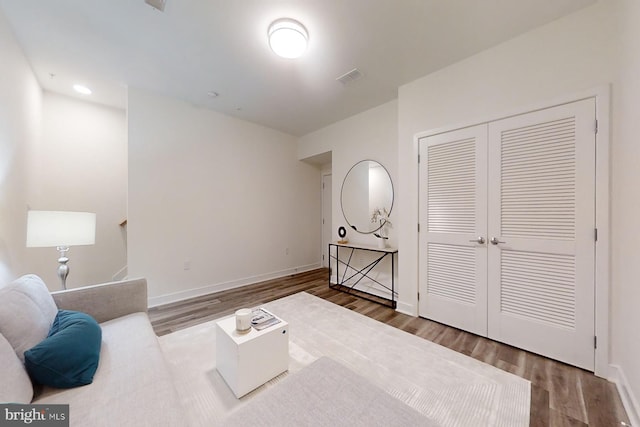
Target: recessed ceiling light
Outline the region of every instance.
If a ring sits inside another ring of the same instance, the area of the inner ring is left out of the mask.
[[[308,39],[308,34],[306,29],[300,22],[287,18],[283,18],[275,21],[268,28],[269,44],[274,53],[284,58],[292,59],[300,57],[306,51]]]
[[[77,84],[76,83],[73,87],[75,91],[84,95],[89,95],[93,92],[90,89],[83,85]]]

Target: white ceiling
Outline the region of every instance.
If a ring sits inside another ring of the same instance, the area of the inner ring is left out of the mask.
[[[399,86],[591,4],[597,0],[168,0],[164,12],[157,11],[141,0],[0,0],[0,5],[44,89],[77,97],[71,89],[72,83],[83,82],[95,92],[86,99],[125,109],[127,87],[135,87],[170,96],[295,135],[302,135],[396,98]],[[293,18],[303,23],[309,32],[310,44],[305,56],[296,60],[281,59],[270,51],[266,37],[268,24],[281,17]],[[357,67],[365,76],[345,86],[335,78]],[[207,97],[209,90],[220,94],[215,98]]]

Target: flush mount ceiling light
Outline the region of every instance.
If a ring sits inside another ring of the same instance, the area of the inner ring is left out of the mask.
[[[300,57],[306,51],[308,39],[308,34],[306,28],[300,23],[292,19],[286,18],[275,20],[269,27],[268,33],[269,39],[269,44],[274,53],[284,58],[292,59]]]
[[[93,92],[90,89],[83,85],[77,84],[76,83],[73,87],[75,91],[84,95],[89,95]]]

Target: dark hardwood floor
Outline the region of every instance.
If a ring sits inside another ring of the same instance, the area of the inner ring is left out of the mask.
[[[601,427],[620,426],[622,421],[629,423],[615,385],[586,371],[425,319],[401,314],[390,308],[330,289],[327,270],[320,269],[246,287],[225,291],[150,309],[149,313],[154,329],[159,336],[232,313],[238,308],[257,305],[299,292],[304,291],[405,331],[449,348],[531,381],[531,426],[596,426]]]

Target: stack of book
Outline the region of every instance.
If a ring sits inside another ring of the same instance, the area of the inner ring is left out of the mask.
[[[262,330],[270,326],[280,323],[280,319],[279,319],[272,314],[266,310],[262,308],[258,308],[253,310],[252,314],[251,323],[252,327],[257,330]]]

